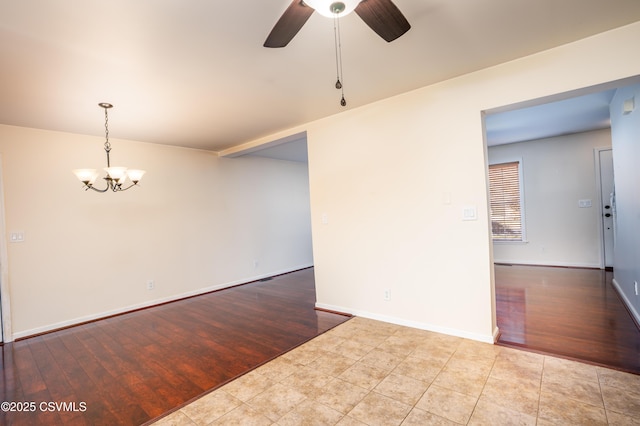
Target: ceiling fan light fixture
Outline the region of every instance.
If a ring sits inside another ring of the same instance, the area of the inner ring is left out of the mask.
[[[304,3],[311,7],[323,16],[331,18],[335,17],[336,15],[340,17],[345,16],[354,11],[355,9],[362,0],[344,0],[340,1],[330,0],[304,0]]]

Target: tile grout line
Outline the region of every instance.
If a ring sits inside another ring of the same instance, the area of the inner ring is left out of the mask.
[[[542,389],[545,372],[545,369],[547,360],[547,356],[543,355],[542,369],[541,373],[540,380],[538,395],[537,413],[536,416],[536,424],[539,422],[540,418],[541,401],[542,397]]]
[[[604,398],[604,393],[602,387],[601,376],[599,367],[596,367],[596,372],[598,379],[598,387],[600,391],[600,396],[602,401],[602,405],[604,410],[605,418],[607,422],[607,424],[610,424],[609,419],[609,415]]]
[[[495,366],[498,356],[497,354],[494,358],[492,365],[481,389],[479,395],[476,400],[476,402],[468,420],[466,424],[469,424],[473,416],[473,415],[477,408],[479,401],[488,382],[492,372]]]

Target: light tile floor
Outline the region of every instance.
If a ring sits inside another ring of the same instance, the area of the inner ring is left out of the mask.
[[[516,425],[640,425],[640,376],[571,361],[356,317],[295,349],[212,392],[155,423],[156,426],[175,425],[342,425]]]

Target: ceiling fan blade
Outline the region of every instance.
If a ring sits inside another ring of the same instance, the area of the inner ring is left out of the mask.
[[[390,42],[400,37],[412,27],[394,3],[390,0],[362,0],[354,10],[360,17],[371,29],[388,42]]]
[[[293,0],[275,25],[264,43],[264,47],[275,48],[285,47],[299,31],[313,13],[314,9],[304,4],[303,0]]]

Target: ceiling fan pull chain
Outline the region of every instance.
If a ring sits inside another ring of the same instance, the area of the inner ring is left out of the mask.
[[[341,90],[342,98],[341,96],[340,104],[342,107],[346,106],[346,101],[344,97],[343,77],[342,62],[341,41],[339,19],[337,12],[334,16],[334,36],[335,48],[336,64],[337,80],[335,85],[336,89]]]
[[[340,70],[339,66],[338,47],[338,38],[337,25],[338,19],[337,15],[334,15],[334,46],[335,54],[336,70],[337,80],[335,84],[336,89],[340,89],[342,88],[342,84],[340,80]]]

